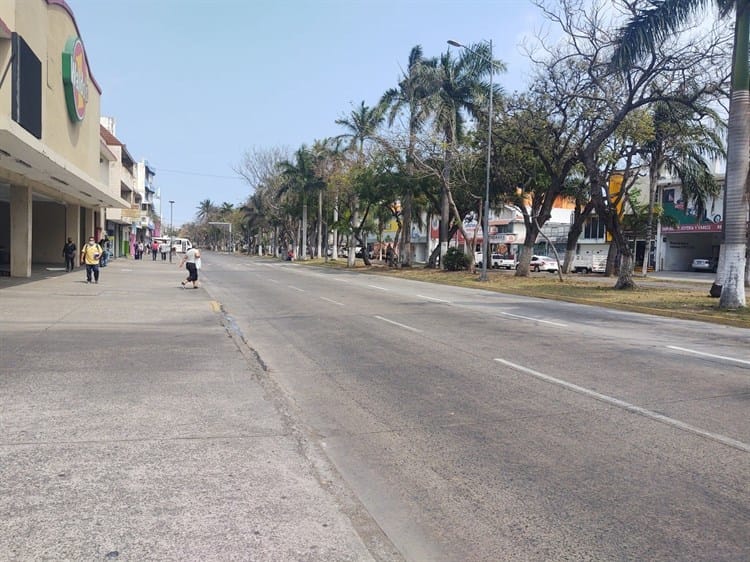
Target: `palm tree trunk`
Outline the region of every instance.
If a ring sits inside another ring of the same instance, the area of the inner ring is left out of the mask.
[[[748,212],[748,203],[746,185],[750,163],[750,90],[748,60],[748,47],[750,27],[750,1],[737,2],[734,54],[732,74],[732,92],[728,124],[727,147],[727,161],[725,185],[725,200],[723,234],[724,239],[720,259],[716,284],[721,287],[720,308],[732,309],[746,306],[744,281],[745,274]]]
[[[654,158],[650,164],[649,169],[649,196],[647,220],[646,231],[646,238],[644,252],[644,256],[642,268],[642,275],[645,276],[647,275],[653,236],[653,226],[655,198],[658,179],[658,170],[659,164],[658,159]]]
[[[319,190],[318,195],[318,214],[317,237],[317,257],[320,258],[322,257],[322,242],[323,208],[323,194],[322,190]]]
[[[338,229],[333,227],[332,232],[332,255],[333,259],[338,259]],[[337,189],[334,197],[333,218],[333,222],[335,225],[338,224],[338,208],[339,202],[338,189]]]
[[[303,193],[303,208],[301,230],[301,251],[300,258],[302,261],[306,261],[308,257],[307,246],[307,237],[308,215],[308,206],[307,201],[306,194]]]
[[[443,173],[443,177],[441,195],[441,213],[440,236],[440,263],[441,269],[445,269],[444,260],[444,256],[447,250],[449,240],[448,236],[450,221],[449,186],[451,167],[451,152],[450,141],[445,151]]]

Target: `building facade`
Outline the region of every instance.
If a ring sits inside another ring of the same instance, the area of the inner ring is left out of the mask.
[[[62,0],[3,0],[0,4],[0,68],[9,70],[0,74],[0,271],[18,277],[30,277],[33,264],[63,264],[62,247],[68,237],[80,248],[88,236],[102,237],[104,229],[104,208],[127,206],[109,179],[111,154],[101,140],[99,123],[101,90],[91,72],[82,39],[71,8]]]

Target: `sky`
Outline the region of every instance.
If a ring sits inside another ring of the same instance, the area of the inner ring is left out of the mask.
[[[169,224],[169,200],[174,200],[172,220],[175,226],[194,220],[199,202],[208,199],[218,205],[226,202],[241,206],[253,189],[234,173],[247,150],[280,147],[291,149],[345,132],[334,121],[349,114],[361,101],[372,107],[386,90],[397,85],[412,46],[421,45],[427,58],[449,50],[448,38],[467,44],[492,40],[495,58],[507,63],[507,72],[494,78],[507,92],[523,89],[530,67],[519,45],[544,25],[540,12],[527,0],[66,0],[76,19],[93,75],[102,90],[101,114],[116,119],[116,134],[136,160],[147,160],[156,170],[155,184],[162,199],[162,220]]]

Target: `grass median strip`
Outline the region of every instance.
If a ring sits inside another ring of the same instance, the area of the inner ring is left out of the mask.
[[[516,277],[513,271],[488,271],[488,281],[480,282],[478,273],[463,271],[453,272],[416,267],[403,269],[391,268],[375,265],[367,267],[358,259],[354,271],[490,291],[599,306],[620,310],[702,321],[745,328],[750,328],[750,309],[722,310],[718,308],[718,299],[708,296],[709,286],[705,284],[685,282],[665,281],[637,276],[633,277],[639,288],[631,290],[617,290],[613,288],[616,281],[615,277],[589,276],[585,279],[578,275],[565,275],[562,284],[555,274],[534,274],[529,277]],[[346,260],[313,260],[299,263],[336,268],[346,269]]]

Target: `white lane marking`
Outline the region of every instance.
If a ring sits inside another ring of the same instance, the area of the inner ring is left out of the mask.
[[[734,362],[741,363],[741,364],[750,365],[750,361],[724,356],[707,353],[680,347],[676,346],[667,346],[668,349],[670,349],[702,356]]]
[[[333,280],[346,283],[350,283],[352,281],[349,279],[347,279],[339,277],[333,277]]]
[[[383,291],[388,291],[388,289],[380,286],[369,284],[366,285],[366,286]]]
[[[545,381],[565,388],[640,415],[715,441],[750,454],[750,445],[740,441],[718,434],[704,430],[686,423],[629,403],[556,378],[500,358],[496,358],[493,360],[511,368],[531,375]]]
[[[304,292],[306,291],[302,289],[291,285],[287,285],[288,288],[295,290],[299,292]]]
[[[426,299],[431,301],[443,303],[450,303],[450,301],[445,300],[432,297],[418,294],[417,297],[420,298]]]
[[[400,327],[414,332],[421,333],[422,333],[422,330],[391,320],[388,319],[381,316],[376,315],[375,318]]]
[[[560,327],[567,327],[567,325],[562,323],[529,317],[514,314],[506,312],[498,312],[498,314],[515,318],[533,321],[536,322],[548,324]]]
[[[339,302],[325,297],[319,297],[323,300],[340,306],[344,306],[344,303]]]

